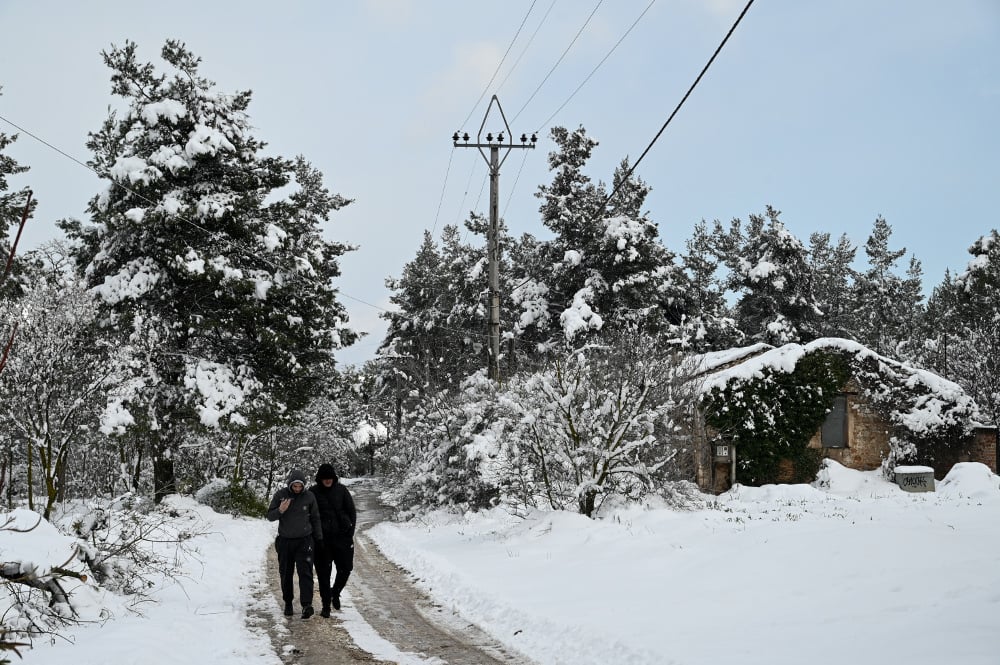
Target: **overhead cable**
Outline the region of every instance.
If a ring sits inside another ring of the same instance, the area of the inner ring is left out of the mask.
[[[527,100],[513,117],[511,122],[515,122],[520,115],[530,103],[541,89],[551,75],[559,65],[576,42],[587,26],[603,2],[603,0],[598,0],[596,5],[559,58],[532,93]]]
[[[664,123],[645,149],[620,180],[618,184],[606,198],[602,207],[603,209],[620,188],[628,179],[673,119],[698,84],[752,5],[755,0],[750,0],[739,15],[734,23],[690,87]]]
[[[645,8],[609,51],[598,63],[570,95],[539,127],[535,133],[539,134],[572,99],[583,87],[613,53],[642,19],[657,0],[651,0]]]
[[[500,70],[506,58],[517,39],[535,5],[538,0],[533,0],[518,29],[497,66],[497,67],[483,91],[461,125],[459,127],[464,127],[469,121],[476,108],[485,96]]]
[[[548,8],[540,21],[512,66],[503,79],[498,85],[495,92],[498,94],[517,67],[523,57],[533,42],[535,37],[545,22],[557,1],[558,0],[552,0]]]

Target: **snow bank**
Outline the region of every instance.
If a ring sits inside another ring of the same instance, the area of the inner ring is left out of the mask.
[[[958,465],[935,493],[911,494],[886,481],[879,471],[856,472],[830,461],[814,484],[735,488],[719,497],[704,496],[708,508],[683,512],[641,505],[616,509],[597,521],[570,513],[534,513],[521,520],[500,510],[460,516],[437,512],[417,522],[379,525],[369,532],[387,556],[412,571],[431,596],[539,663],[659,665],[670,663],[696,665],[732,662],[743,665],[826,664],[880,665],[884,663],[994,665],[1000,541],[1000,479],[980,464]]]

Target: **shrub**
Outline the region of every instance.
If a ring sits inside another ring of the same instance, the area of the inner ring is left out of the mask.
[[[216,478],[204,486],[195,493],[195,498],[198,502],[208,506],[217,512],[221,513],[251,517],[263,517],[267,510],[267,504],[250,489],[234,482]]]

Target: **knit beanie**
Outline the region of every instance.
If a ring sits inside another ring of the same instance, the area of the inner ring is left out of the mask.
[[[293,469],[289,471],[287,483],[290,488],[293,483],[297,482],[301,483],[305,486],[305,475],[301,470],[297,469]]]
[[[332,464],[324,463],[319,466],[316,476],[316,482],[318,483],[324,479],[330,479],[337,480],[337,475]]]

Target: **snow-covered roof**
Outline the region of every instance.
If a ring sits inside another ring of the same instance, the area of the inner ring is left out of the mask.
[[[815,340],[806,344],[790,343],[777,348],[762,344],[709,354],[705,354],[702,392],[708,392],[714,388],[723,388],[734,379],[748,380],[762,377],[765,370],[789,373],[793,371],[799,359],[812,352],[819,350],[841,351],[862,358],[871,358],[889,367],[913,376],[912,381],[926,385],[932,392],[953,395],[964,394],[963,389],[957,384],[932,373],[884,356],[855,341],[829,337]],[[732,354],[727,363],[746,357],[742,362],[726,366],[724,362],[716,362],[715,367],[722,368],[712,373],[711,361],[717,357],[723,360],[727,354]],[[762,348],[768,349],[761,353],[752,354]]]
[[[914,432],[926,432],[950,420],[960,413],[969,425],[976,425],[977,410],[971,397],[956,383],[930,372],[884,356],[855,341],[839,338],[821,338],[805,344],[791,343],[776,348],[772,347],[755,355],[749,351],[758,347],[748,347],[706,355],[702,363],[707,370],[715,360],[718,371],[708,370],[698,376],[700,394],[707,395],[715,389],[723,390],[733,382],[744,383],[763,378],[768,374],[793,372],[799,360],[808,354],[819,350],[838,351],[851,355],[856,360],[875,360],[878,373],[892,375],[894,379],[891,384],[909,389],[919,397],[911,402],[909,407],[893,414],[894,421]],[[735,364],[720,362],[730,354],[730,360],[746,358]],[[884,389],[892,390],[887,384]]]
[[[693,371],[696,376],[709,374],[752,356],[758,355],[775,347],[765,343],[758,343],[747,347],[737,347],[720,351],[709,352],[693,356]]]

